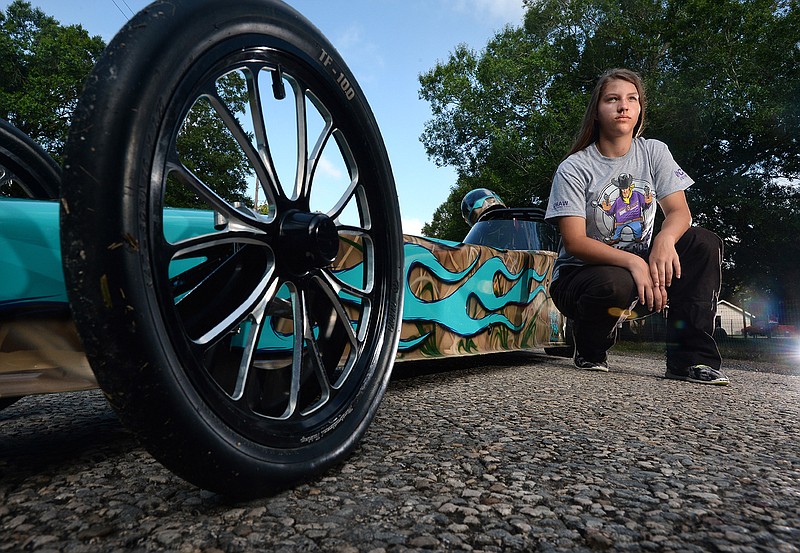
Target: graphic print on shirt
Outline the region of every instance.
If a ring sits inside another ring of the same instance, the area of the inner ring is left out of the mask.
[[[655,214],[655,197],[648,182],[636,179],[630,174],[622,173],[600,191],[599,196],[591,203],[595,227],[602,234],[594,238],[612,246],[641,255],[647,251],[652,233]]]

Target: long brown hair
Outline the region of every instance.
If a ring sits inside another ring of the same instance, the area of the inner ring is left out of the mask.
[[[608,70],[601,75],[593,91],[582,122],[581,128],[567,157],[587,147],[599,139],[599,124],[597,120],[597,111],[600,98],[607,83],[612,80],[617,79],[629,82],[635,86],[639,95],[640,109],[639,118],[633,132],[633,138],[640,136],[644,128],[645,118],[646,99],[644,86],[641,77],[635,72],[628,69],[617,68]]]

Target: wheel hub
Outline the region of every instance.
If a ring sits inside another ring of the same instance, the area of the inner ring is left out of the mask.
[[[291,271],[302,275],[313,269],[328,266],[336,259],[339,247],[339,238],[336,226],[332,219],[323,213],[312,213],[295,210],[290,210],[283,217],[280,224],[278,247],[282,257]]]

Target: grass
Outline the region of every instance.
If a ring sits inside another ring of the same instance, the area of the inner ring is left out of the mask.
[[[796,361],[800,356],[800,338],[752,338],[745,339],[738,337],[732,337],[718,342],[718,347],[723,359],[735,359],[745,361],[758,361],[770,363],[789,364]],[[622,352],[637,353],[648,353],[663,354],[666,349],[663,343],[653,342],[620,340],[616,345],[615,349]]]

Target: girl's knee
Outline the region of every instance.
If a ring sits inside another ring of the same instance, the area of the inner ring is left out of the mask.
[[[635,283],[627,270],[623,270],[618,273],[618,278],[609,279],[598,285],[593,292],[596,297],[602,298],[611,306],[617,306],[621,307],[629,305],[637,293]]]
[[[722,253],[724,249],[724,244],[721,238],[717,234],[702,227],[690,227],[678,243],[685,242],[688,248],[698,253],[702,252],[710,258],[722,257]]]

